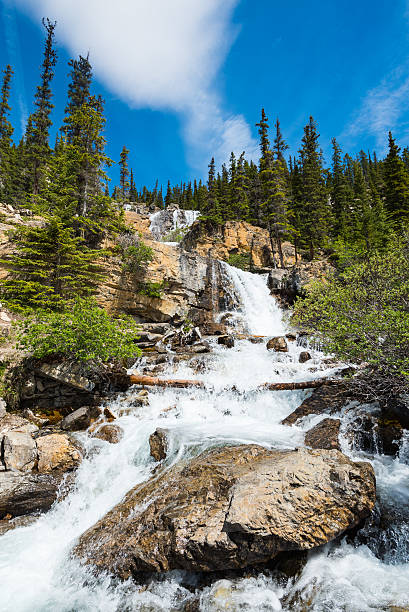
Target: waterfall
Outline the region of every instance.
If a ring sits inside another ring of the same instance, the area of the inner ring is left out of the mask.
[[[192,600],[192,592],[184,586],[186,574],[175,571],[142,585],[129,581],[119,584],[110,576],[94,576],[91,571],[69,555],[79,536],[122,499],[130,488],[150,478],[156,465],[149,454],[148,436],[159,426],[170,431],[169,466],[183,457],[195,456],[210,446],[226,443],[258,443],[269,448],[290,449],[303,445],[304,433],[311,425],[310,419],[299,426],[287,427],[279,423],[298,406],[305,396],[304,392],[272,392],[256,390],[259,384],[266,381],[304,380],[333,374],[322,361],[322,354],[311,348],[312,361],[300,365],[298,358],[302,347],[291,341],[288,354],[266,351],[265,342],[256,344],[240,339],[231,350],[212,342],[213,352],[207,356],[205,369],[196,370],[186,363],[168,364],[164,377],[193,378],[205,381],[207,389],[157,389],[149,392],[150,404],[116,420],[124,431],[123,440],[114,445],[88,437],[86,433],[77,434],[88,453],[76,475],[75,487],[69,495],[30,525],[15,529],[0,537],[0,612],[7,612],[169,611],[183,610],[183,604]],[[312,553],[300,577],[286,582],[267,572],[240,579],[223,579],[200,591],[200,611],[211,612],[227,609],[249,611],[303,610],[359,612],[409,606],[409,583],[408,558],[402,545],[394,558],[378,558],[369,545],[344,541],[334,543]],[[285,333],[286,325],[281,311],[269,293],[265,277],[234,269],[226,265],[224,269],[226,281],[232,284],[231,299],[237,303],[234,312],[251,334],[272,336]],[[401,458],[392,459],[377,455],[370,457],[376,472],[380,501],[385,498],[394,506],[407,507],[409,500],[409,466],[405,463],[406,451]],[[112,412],[117,413],[120,407],[131,406],[134,392],[131,388],[108,404]],[[393,536],[401,543],[408,534],[397,526]],[[362,453],[353,452],[353,459],[368,460]],[[352,456],[352,452],[344,439],[344,451]]]

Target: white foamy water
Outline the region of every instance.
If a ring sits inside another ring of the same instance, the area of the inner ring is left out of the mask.
[[[322,354],[311,350],[313,360],[300,365],[297,359],[302,348],[291,342],[288,354],[278,354],[266,351],[264,339],[259,345],[241,339],[232,350],[214,344],[212,354],[196,357],[207,365],[198,372],[185,364],[168,365],[164,377],[184,377],[202,379],[206,384],[206,390],[160,389],[150,391],[148,407],[135,408],[132,414],[117,419],[126,434],[117,446],[80,434],[88,454],[77,474],[75,488],[68,497],[30,526],[16,529],[0,537],[0,612],[79,612],[176,611],[197,596],[202,612],[304,610],[355,612],[390,610],[392,606],[409,606],[409,574],[405,547],[397,548],[393,556],[378,559],[370,542],[332,544],[311,555],[300,577],[285,584],[273,576],[261,573],[255,577],[232,580],[223,579],[195,593],[185,587],[187,575],[175,571],[146,585],[138,585],[131,581],[119,584],[111,576],[95,576],[69,554],[80,535],[118,502],[131,487],[149,478],[156,464],[149,455],[149,435],[159,426],[170,430],[169,466],[182,457],[196,455],[210,446],[233,442],[261,444],[269,448],[294,448],[303,444],[304,432],[310,425],[311,419],[298,427],[285,427],[279,423],[306,397],[306,392],[268,392],[257,388],[265,381],[302,380],[332,374],[322,364]],[[225,266],[225,270],[240,298],[236,316],[250,333],[272,337],[287,331],[282,313],[269,294],[265,278]],[[372,458],[377,476],[380,502],[387,502],[394,509],[407,506],[409,499],[409,466],[402,460],[377,456]],[[131,403],[135,391],[131,389],[109,404],[113,412]],[[399,522],[394,532],[398,544],[408,538]],[[358,453],[353,457],[360,460],[368,458]],[[345,441],[345,451],[351,453]]]

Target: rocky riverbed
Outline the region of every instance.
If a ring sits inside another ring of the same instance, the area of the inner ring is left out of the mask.
[[[226,267],[225,271],[236,297],[236,309],[223,322],[234,327],[216,330],[235,341],[219,343],[216,336],[182,338],[177,329],[147,329],[143,341],[152,343],[145,355],[133,368],[141,374],[202,382],[202,387],[134,387],[109,395],[95,407],[81,407],[56,423],[32,423],[26,416],[15,425],[22,431],[2,430],[13,442],[2,446],[2,474],[9,483],[23,478],[32,483],[44,479],[43,495],[52,486],[49,505],[60,495],[48,512],[32,516],[30,525],[4,509],[2,522],[12,528],[1,536],[0,556],[1,610],[199,610],[215,612],[221,610],[403,610],[409,603],[407,508],[409,472],[405,431],[401,426],[399,439],[389,456],[379,452],[379,447],[362,445],[355,435],[357,418],[377,420],[376,406],[354,406],[341,385],[306,391],[272,391],[259,386],[266,382],[304,381],[337,376],[341,367],[289,333],[282,312],[270,296],[265,278]],[[65,471],[65,490],[50,484],[55,475]],[[24,496],[25,487],[14,487],[22,493],[21,514],[33,512],[23,505],[35,495]],[[275,348],[267,343],[273,338],[282,338]],[[369,438],[374,429],[365,421]],[[307,350],[309,359],[299,358]]]

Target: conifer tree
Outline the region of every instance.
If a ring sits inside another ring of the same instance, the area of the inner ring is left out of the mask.
[[[30,169],[31,192],[35,195],[39,193],[42,186],[43,175],[45,166],[49,160],[51,153],[49,145],[49,129],[52,123],[51,118],[51,112],[53,108],[52,99],[51,84],[54,74],[54,68],[56,64],[57,58],[56,52],[54,48],[54,31],[57,23],[52,21],[43,19],[42,23],[45,28],[47,34],[45,43],[44,58],[42,66],[41,82],[37,89],[35,96],[35,110],[32,114],[27,126],[25,138],[25,145],[26,162]]]
[[[172,205],[172,192],[170,182],[168,179],[167,190],[165,197],[165,206],[166,208]]]
[[[222,219],[220,213],[220,207],[218,197],[219,187],[217,183],[214,157],[213,156],[208,166],[209,170],[208,175],[206,199],[202,216],[212,222],[218,224],[222,223]]]
[[[388,136],[389,144],[389,151],[383,165],[384,185],[384,192],[386,208],[394,222],[400,222],[408,219],[409,211],[409,174],[402,159],[399,154],[400,150],[395,141],[390,131]]]
[[[72,119],[77,111],[81,109],[83,105],[87,104],[90,96],[90,89],[92,81],[92,68],[89,59],[89,55],[85,58],[80,55],[78,59],[71,59],[68,64],[71,68],[70,75],[70,80],[68,88],[68,102],[65,111],[64,127],[62,129],[66,136],[68,141],[71,141],[78,136],[78,125],[72,124]]]
[[[300,211],[300,220],[302,231],[301,238],[309,250],[309,256],[311,260],[314,258],[316,248],[323,245],[328,235],[328,222],[329,212],[322,161],[322,154],[319,148],[318,141],[319,137],[313,117],[310,117],[309,123],[305,126],[300,153],[302,172],[302,207]]]
[[[13,182],[12,171],[12,142],[13,127],[9,121],[8,116],[11,109],[9,105],[10,87],[10,83],[13,72],[11,66],[9,64],[3,72],[4,76],[0,94],[0,200],[10,202]]]
[[[338,236],[345,237],[347,223],[349,214],[348,209],[348,205],[352,198],[352,192],[344,173],[344,165],[342,161],[342,152],[340,147],[335,138],[331,140],[333,149],[332,158],[332,173],[330,190],[333,218],[333,232],[334,236]]]
[[[130,175],[128,165],[128,161],[129,151],[124,145],[120,155],[120,160],[119,164],[120,168],[120,188],[122,201],[126,201],[129,200],[129,193],[130,185],[128,180]]]
[[[0,282],[0,292],[3,300],[14,310],[23,310],[29,308],[41,308],[51,310],[62,309],[66,300],[91,294],[102,277],[101,269],[96,262],[96,258],[101,253],[88,249],[80,237],[75,237],[73,229],[68,227],[56,216],[48,217],[45,227],[20,227],[13,237],[18,251],[6,262],[11,268],[11,275]]]
[[[133,170],[131,168],[130,175],[130,180],[129,195],[129,199],[132,203],[137,201],[137,192],[136,188],[133,174]]]
[[[280,161],[284,169],[288,172],[288,170],[284,155],[285,151],[289,148],[284,139],[281,132],[280,123],[277,117],[275,125],[275,136],[273,144],[273,151],[275,155],[276,159]]]

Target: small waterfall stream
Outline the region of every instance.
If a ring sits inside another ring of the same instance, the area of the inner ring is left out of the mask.
[[[119,584],[106,575],[96,577],[78,561],[70,557],[70,551],[79,536],[118,502],[130,488],[150,477],[156,465],[149,454],[149,436],[158,426],[170,430],[170,451],[166,461],[169,466],[182,457],[197,455],[207,447],[228,442],[257,443],[270,448],[294,448],[303,444],[305,430],[323,417],[308,418],[301,426],[286,427],[279,423],[300,404],[307,392],[272,392],[257,390],[259,384],[267,381],[306,380],[333,374],[322,361],[322,354],[312,349],[312,361],[303,364],[297,363],[301,348],[293,341],[287,354],[277,354],[266,350],[265,343],[255,344],[241,339],[231,350],[214,343],[212,353],[206,357],[206,368],[198,372],[186,364],[168,365],[164,377],[193,378],[205,381],[207,389],[157,389],[149,392],[150,406],[137,408],[129,415],[117,418],[125,433],[121,443],[114,445],[79,434],[88,454],[77,473],[75,488],[65,499],[31,525],[10,531],[0,538],[0,612],[69,612],[178,611],[195,597],[194,588],[185,588],[188,580],[193,586],[195,577],[176,572],[154,578],[148,585],[138,585],[131,581]],[[360,612],[397,610],[409,605],[409,560],[406,547],[407,531],[399,522],[394,533],[398,543],[394,554],[379,559],[371,543],[359,541],[334,543],[311,553],[301,576],[284,583],[272,574],[262,573],[255,577],[219,581],[200,590],[200,608],[203,612],[296,610]],[[252,334],[271,336],[286,333],[286,324],[281,311],[269,294],[265,278],[225,266],[225,270],[241,302],[234,314]],[[378,455],[370,457],[376,472],[380,502],[395,510],[409,506],[409,469],[405,448],[400,457],[393,459]],[[134,392],[132,388],[109,404],[114,413],[122,406],[131,406]],[[344,438],[344,451],[357,460],[369,459],[362,453],[352,452]]]

